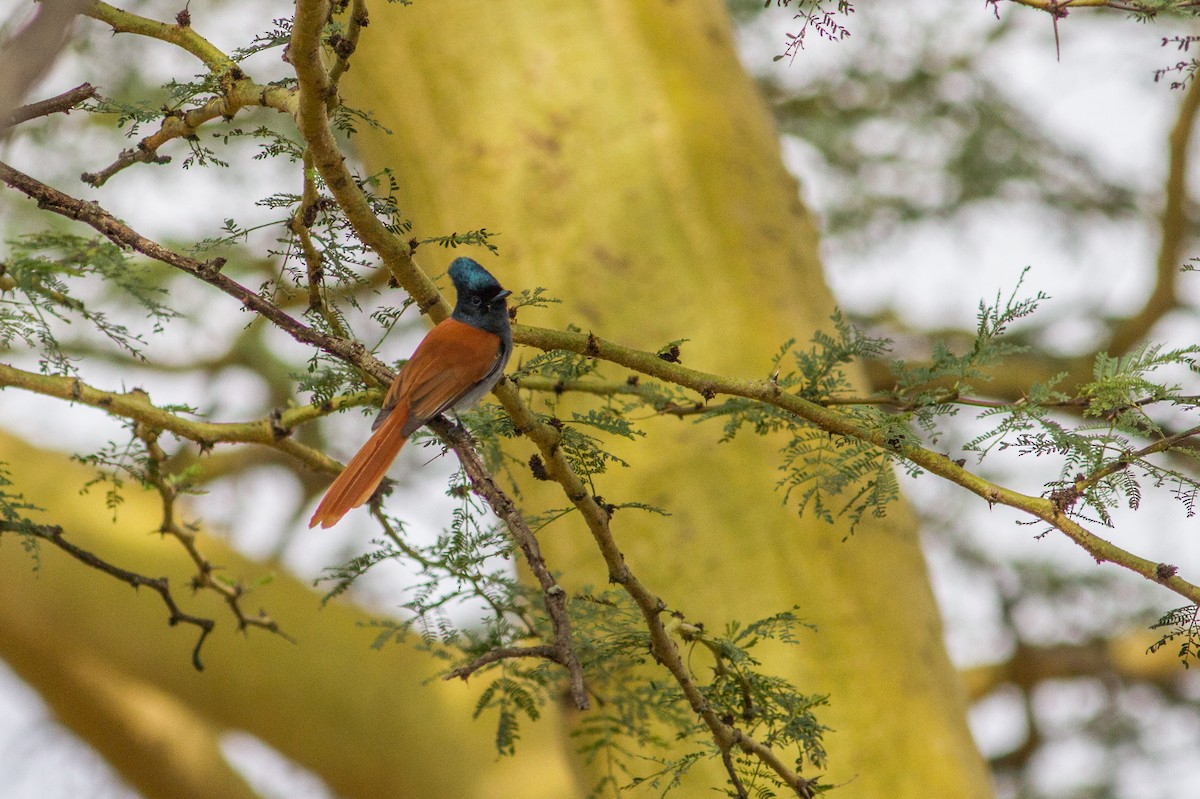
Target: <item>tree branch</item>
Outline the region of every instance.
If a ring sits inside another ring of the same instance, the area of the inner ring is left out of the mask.
[[[100,0],[94,0],[83,13],[87,16],[109,25],[115,33],[130,33],[155,39],[174,45],[196,57],[213,73],[229,72],[238,69],[236,62],[192,28],[190,24],[186,25],[167,23],[141,16],[113,6]]]
[[[114,577],[136,588],[146,587],[158,593],[169,612],[168,623],[172,626],[181,622],[196,626],[201,632],[193,650],[192,661],[197,671],[203,670],[200,654],[201,647],[215,625],[213,620],[188,614],[181,610],[170,592],[168,577],[150,578],[124,569],[106,561],[98,556],[67,541],[61,527],[53,525],[40,525],[26,522],[0,521],[0,533],[6,532],[27,535],[49,542],[85,565]]]
[[[83,173],[81,180],[97,188],[117,173],[136,163],[166,164],[170,157],[158,155],[158,149],[169,141],[194,135],[200,126],[216,118],[230,119],[245,107],[260,106],[294,115],[296,102],[295,89],[279,86],[262,86],[249,79],[235,61],[198,33],[188,24],[170,24],[139,16],[97,0],[84,14],[107,24],[117,33],[131,33],[156,39],[172,44],[190,53],[203,62],[217,81],[221,94],[186,112],[168,111],[158,131],[140,140],[136,147],[122,151],[113,163],[96,173]]]
[[[137,233],[97,204],[75,199],[0,161],[0,181],[38,202],[39,208],[85,223],[121,247],[133,250],[208,283],[237,300],[244,308],[270,321],[299,343],[316,347],[378,376],[391,373],[387,366],[370,355],[362,344],[326,335],[307,326],[290,316],[273,303],[221,273],[225,260],[201,261],[175,252]]]
[[[1001,486],[971,472],[943,454],[907,443],[899,448],[879,432],[840,412],[783,391],[772,380],[744,380],[709,374],[664,360],[653,353],[639,351],[601,340],[594,335],[518,326],[514,331],[514,341],[548,351],[561,349],[614,363],[664,381],[695,390],[707,399],[722,394],[756,400],[782,409],[826,431],[869,443],[903,458],[929,472],[969,490],[992,504],[1006,505],[1036,517],[1062,532],[1099,562],[1112,562],[1165,586],[1191,602],[1200,605],[1200,587],[1183,579],[1162,564],[1139,557],[1092,533],[1067,515],[1060,503],[1051,498],[1030,496]]]
[[[160,430],[140,424],[135,427],[136,436],[143,441],[150,459],[145,473],[139,476],[159,493],[162,501],[162,522],[158,531],[164,535],[170,535],[178,541],[194,564],[196,571],[192,581],[192,588],[210,590],[222,598],[236,619],[240,632],[251,626],[260,628],[294,642],[263,610],[257,616],[247,616],[241,606],[241,600],[247,591],[242,583],[213,577],[217,569],[198,549],[195,542],[195,527],[178,521],[176,510],[180,487],[162,467],[169,458],[158,442]]]
[[[1181,10],[1200,6],[1200,0],[1178,0],[1165,7],[1161,4],[1144,3],[1139,0],[1011,0],[1011,2],[1063,16],[1067,8],[1107,8],[1152,16],[1164,10]],[[994,3],[999,0],[987,0]]]
[[[395,281],[413,297],[422,313],[429,313],[436,322],[449,315],[449,306],[431,281],[413,261],[411,248],[390,231],[377,216],[348,168],[328,122],[327,104],[336,91],[321,59],[320,35],[329,17],[330,6],[327,0],[298,0],[293,25],[293,35],[288,52],[299,82],[300,94],[296,116],[298,128],[312,155],[313,163],[359,239],[378,255]]]
[[[448,315],[448,305],[412,260],[411,252],[378,220],[349,172],[327,122],[326,105],[333,88],[320,56],[320,33],[330,14],[329,0],[298,0],[289,53],[300,83],[300,102],[297,117],[298,125],[325,183],[347,216],[357,236],[381,257],[397,281],[416,299],[419,307],[438,320]],[[560,432],[542,422],[525,406],[513,386],[502,383],[494,391],[519,431],[539,445],[549,476],[559,482],[567,497],[580,510],[608,566],[611,580],[620,584],[637,603],[650,630],[652,651],[680,686],[691,707],[704,719],[719,747],[737,744],[742,750],[756,755],[801,797],[811,795],[807,781],[794,772],[770,748],[756,742],[717,717],[690,674],[660,617],[666,606],[639,581],[626,566],[608,526],[608,513],[591,495],[570,466],[559,443]],[[545,582],[543,586],[548,608],[554,596]],[[508,510],[503,504],[496,514],[503,519]],[[442,437],[442,429],[429,425]]]
[[[538,658],[558,662],[558,648],[553,646],[541,645],[526,647],[505,647],[493,649],[469,663],[457,667],[444,676],[444,680],[459,679],[466,680],[474,673],[483,667],[502,660],[524,658]]]
[[[89,83],[84,83],[72,89],[50,98],[18,107],[9,114],[7,120],[0,119],[0,133],[8,128],[36,118],[56,113],[67,113],[80,103],[96,96],[96,89]]]
[[[291,438],[292,431],[298,426],[341,408],[365,403],[372,394],[364,393],[342,395],[320,405],[309,405],[286,409],[266,419],[236,423],[217,423],[188,419],[155,406],[145,392],[139,389],[121,393],[105,391],[94,387],[77,378],[33,373],[0,363],[0,387],[12,387],[100,409],[113,416],[129,419],[197,443],[204,451],[219,443],[254,443],[279,449],[314,469],[331,473],[338,471],[337,463],[326,455]]]
[[[0,48],[0,120],[8,120],[13,110],[33,85],[49,68],[66,42],[73,18],[84,9],[89,0],[44,0],[39,5],[36,16]]]
[[[472,489],[488,503],[494,513],[505,525],[522,551],[523,555],[542,591],[544,604],[551,619],[555,637],[553,660],[561,665],[568,671],[572,699],[579,710],[587,709],[589,705],[582,669],[571,639],[571,620],[566,608],[567,593],[557,582],[548,568],[535,535],[513,501],[500,488],[488,471],[465,428],[438,417],[426,425],[453,449],[471,481]]]
[[[381,257],[396,280],[417,300],[419,307],[440,319],[449,314],[445,300],[412,260],[410,248],[402,242],[376,217],[364,193],[349,172],[329,125],[327,104],[336,90],[321,60],[320,35],[332,10],[327,0],[298,0],[289,52],[300,85],[297,124],[308,147],[307,153],[359,238]],[[485,499],[516,540],[542,589],[545,604],[555,632],[556,660],[567,669],[570,678],[572,698],[580,709],[588,706],[582,671],[571,641],[570,617],[566,610],[566,595],[546,566],[535,536],[510,498],[500,489],[485,467],[466,432],[439,418],[427,425],[455,451],[476,492]]]
[[[547,478],[558,482],[565,495],[580,512],[607,566],[610,581],[620,585],[637,605],[649,632],[651,652],[677,683],[690,707],[700,716],[720,750],[735,745],[758,758],[801,797],[812,796],[808,782],[783,761],[774,750],[756,741],[719,716],[709,703],[684,661],[662,618],[668,606],[641,582],[627,565],[610,528],[610,514],[590,492],[572,468],[560,444],[561,433],[553,427],[542,423],[520,400],[516,389],[511,383],[501,382],[494,391],[516,426],[518,432],[530,438],[540,449]],[[528,328],[520,327],[513,335],[527,338]],[[656,355],[646,353],[647,357],[659,360]]]
[[[191,136],[204,124],[218,118],[229,119],[245,108],[259,106],[290,114],[294,112],[295,90],[284,87],[264,87],[246,78],[242,78],[230,84],[221,96],[214,97],[202,105],[184,112],[169,113],[156,132],[140,140],[135,147],[123,150],[110,165],[95,173],[84,172],[79,178],[93,187],[100,187],[116,174],[136,163],[166,164],[171,161],[170,156],[160,156],[157,150],[170,141]]]

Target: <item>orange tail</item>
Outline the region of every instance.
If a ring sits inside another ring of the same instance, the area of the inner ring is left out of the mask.
[[[371,436],[345,467],[328,489],[309,522],[310,529],[320,524],[322,528],[329,528],[338,522],[348,511],[365,503],[376,490],[407,438],[402,432],[408,414],[396,409]]]

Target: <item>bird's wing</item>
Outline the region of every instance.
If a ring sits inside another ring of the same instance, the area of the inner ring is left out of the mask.
[[[390,412],[402,398],[409,409],[403,431],[406,436],[453,405],[490,372],[501,354],[501,340],[499,336],[451,318],[444,320],[431,330],[417,348],[390,388],[383,405],[383,411]]]

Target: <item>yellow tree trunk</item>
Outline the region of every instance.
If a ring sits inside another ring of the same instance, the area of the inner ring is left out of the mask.
[[[733,54],[728,23],[719,3],[632,1],[586,3],[445,1],[377,10],[347,90],[366,101],[398,135],[370,143],[370,160],[395,167],[419,236],[482,227],[502,232],[503,258],[489,263],[511,288],[546,286],[566,303],[522,320],[547,325],[575,322],[619,341],[651,348],[681,337],[689,366],[760,377],[782,339],[809,336],[833,309],[816,260],[816,233],[780,163],[771,121]],[[248,796],[251,790],[221,762],[216,739],[226,729],[247,729],[320,775],[344,797],[563,797],[590,776],[572,777],[563,730],[546,722],[526,728],[516,759],[499,761],[492,754],[490,725],[469,719],[478,686],[421,682],[436,669],[427,656],[400,645],[369,652],[368,616],[342,604],[318,611],[319,593],[282,575],[259,591],[260,603],[298,640],[295,645],[264,634],[232,635],[230,618],[208,597],[187,595],[188,567],[177,547],[157,539],[158,501],[133,491],[113,525],[100,497],[77,495],[89,470],[2,438],[0,459],[13,465],[14,479],[78,543],[131,570],[169,575],[186,610],[218,619],[202,675],[190,670],[191,629],[167,627],[161,602],[44,548],[40,573],[6,533],[0,552],[0,655],[40,692],[60,718],[93,744],[147,797]],[[821,627],[800,646],[774,650],[766,665],[811,693],[830,693],[829,777],[846,797],[987,796],[987,775],[966,731],[961,691],[946,658],[912,520],[902,506],[843,543],[844,530],[797,518],[774,491],[774,444],[749,437],[718,447],[713,429],[663,419],[649,425],[650,445],[625,451],[633,468],[601,478],[600,489],[611,500],[641,500],[670,508],[671,519],[618,515],[615,528],[631,566],[671,604],[713,628],[799,605],[801,615]],[[582,531],[565,523],[547,530],[545,550],[571,589],[605,580]],[[231,573],[252,580],[263,568],[205,538],[200,546]],[[421,254],[431,268],[442,268],[443,253]],[[696,796],[723,781],[710,771]]]
[[[370,106],[395,135],[367,134],[358,141],[371,168],[392,167],[400,181],[400,208],[415,221],[417,237],[481,228],[500,233],[501,258],[480,257],[510,289],[545,287],[564,304],[524,314],[519,321],[540,325],[578,324],[612,340],[648,349],[685,337],[683,359],[688,366],[761,379],[780,344],[790,336],[805,341],[834,311],[817,256],[817,233],[779,156],[777,135],[759,94],[737,62],[727,15],[720,2],[446,0],[376,10],[345,89],[352,103]],[[828,778],[844,797],[989,796],[989,777],[966,728],[963,693],[946,655],[912,516],[900,504],[844,542],[846,530],[796,515],[775,490],[778,443],[746,437],[718,446],[719,430],[666,419],[648,423],[648,443],[621,450],[633,468],[601,477],[597,490],[610,502],[642,501],[667,507],[671,519],[617,514],[614,528],[629,564],[670,605],[718,630],[730,619],[749,621],[792,606],[820,629],[800,646],[773,649],[767,666],[809,692],[831,695]],[[606,577],[582,528],[548,529],[543,543],[552,568],[563,570],[567,586],[602,585]],[[442,270],[450,255],[426,250],[417,253],[428,269]],[[724,782],[716,766],[694,796]]]

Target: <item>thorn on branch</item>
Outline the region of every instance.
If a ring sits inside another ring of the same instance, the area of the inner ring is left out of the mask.
[[[285,426],[281,423],[282,413],[281,409],[274,409],[269,416],[269,422],[272,435],[275,441],[279,441],[290,436],[293,431]]]
[[[546,469],[544,462],[538,454],[533,454],[529,460],[529,464],[533,477],[540,481],[549,481],[551,478]]]
[[[227,260],[222,257],[217,257],[203,262],[199,274],[203,279],[210,280],[218,275],[226,264]]]
[[[1177,574],[1179,570],[1177,566],[1165,563],[1158,563],[1155,570],[1155,577],[1160,582],[1165,582]]]
[[[613,504],[606,502],[602,496],[597,495],[592,498],[595,503],[604,514],[607,519],[611,520],[613,514],[617,508]]]
[[[658,352],[657,355],[660,359],[670,363],[679,363],[681,351],[679,345],[673,344],[668,347]]]

